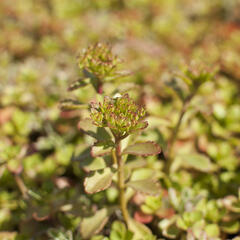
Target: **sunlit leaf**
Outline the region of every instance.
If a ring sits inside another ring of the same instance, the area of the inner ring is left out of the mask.
[[[132,188],[136,190],[137,191],[147,194],[152,195],[156,195],[160,194],[160,187],[158,183],[152,179],[145,179],[143,180],[131,181],[127,183],[127,186]]]
[[[240,228],[240,224],[239,221],[232,221],[228,222],[225,222],[220,225],[220,226],[222,230],[223,231],[230,234],[233,234],[238,232]]]
[[[104,208],[102,209],[97,211],[93,216],[86,218],[83,219],[80,225],[80,230],[81,234],[84,239],[88,239],[95,234],[99,233],[107,222],[108,218],[108,212],[106,208]]]
[[[159,224],[159,228],[163,231],[163,235],[168,238],[172,239],[176,239],[180,233],[182,231],[176,226],[175,222],[176,218],[172,217],[174,218],[166,219],[162,220]]]
[[[109,148],[105,148],[102,146],[93,146],[91,149],[91,155],[94,157],[98,157],[106,155],[111,153],[111,149]]]
[[[206,172],[212,172],[217,170],[217,166],[211,162],[209,158],[203,155],[199,154],[184,154],[177,156],[177,160],[181,162],[181,166],[185,167],[186,168],[191,168],[199,171]]]
[[[123,154],[129,154],[143,156],[155,155],[160,153],[161,151],[160,147],[155,143],[153,142],[147,141],[149,142],[142,142],[136,143],[127,147],[127,148],[123,150]]]
[[[205,228],[205,230],[208,236],[211,237],[219,237],[220,233],[220,230],[218,225],[216,224],[208,224]]]
[[[111,185],[113,173],[111,169],[109,168],[105,168],[105,169],[97,171],[90,173],[88,177],[86,179],[85,177],[84,183],[85,191],[90,194],[105,190],[107,188]]]
[[[110,236],[110,240],[132,240],[133,238],[133,233],[127,230],[126,226],[121,222],[120,221],[116,221],[112,224]]]

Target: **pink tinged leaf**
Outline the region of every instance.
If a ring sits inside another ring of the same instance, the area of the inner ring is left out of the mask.
[[[160,147],[156,143],[149,141],[145,142],[139,142],[129,146],[123,150],[123,154],[130,154],[140,156],[147,156],[159,154],[161,151]]]
[[[151,222],[153,220],[153,216],[151,215],[146,214],[140,211],[136,211],[134,214],[134,219],[139,222],[146,224]]]
[[[136,192],[136,193],[132,199],[133,203],[135,203],[135,204],[140,206],[141,204],[145,203],[146,197],[146,195],[142,193],[138,192]]]

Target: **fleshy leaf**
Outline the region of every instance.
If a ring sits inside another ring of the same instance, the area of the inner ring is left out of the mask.
[[[221,225],[222,232],[223,231],[227,233],[232,234],[233,234],[238,232],[240,228],[240,225],[238,221],[233,221],[229,222],[226,222]]]
[[[220,233],[220,230],[218,225],[216,224],[208,224],[205,228],[205,230],[208,236],[211,237],[219,237]]]
[[[110,240],[132,240],[133,238],[133,233],[127,230],[125,226],[122,222],[119,221],[115,221],[112,225],[111,229]]]
[[[143,156],[155,155],[160,153],[161,151],[160,147],[155,143],[150,141],[146,141],[148,142],[142,142],[136,143],[127,147],[127,148],[123,150],[123,154],[129,154]]]
[[[232,211],[236,213],[240,213],[240,201],[236,201],[238,202],[234,202],[230,208],[231,210]]]
[[[94,125],[93,124],[91,119],[89,118],[85,118],[87,119],[83,119],[78,122],[78,128],[79,128],[85,132],[86,133],[90,135],[91,131],[93,133],[96,133],[97,129],[98,128]]]
[[[84,170],[89,171],[93,171],[100,170],[106,168],[106,163],[104,159],[100,157],[96,157],[98,158],[94,158],[89,161],[89,158],[87,162],[87,158],[86,161],[82,161],[80,162],[80,166],[84,168]]]
[[[160,188],[159,184],[158,184],[152,179],[145,179],[143,180],[131,181],[126,184],[128,185],[126,186],[131,187],[137,191],[151,195],[156,195],[160,194]]]
[[[181,230],[177,227],[175,221],[176,220],[174,217],[170,219],[165,219],[160,222],[158,226],[159,226],[159,227],[162,231],[164,236],[171,239],[176,239],[178,236]]]
[[[109,168],[105,168],[105,169],[97,171],[94,171],[96,172],[90,174],[89,176],[85,178],[84,183],[85,191],[90,194],[102,191],[106,189],[111,185],[113,173],[111,169]]]
[[[152,222],[153,218],[153,215],[143,213],[142,211],[136,211],[134,214],[134,218],[135,220],[144,224],[148,224],[148,223]]]
[[[217,166],[211,162],[209,158],[203,155],[199,154],[185,154],[177,157],[177,159],[181,162],[181,166],[188,168],[191,168],[199,171],[206,172],[212,172],[216,170],[217,168]]]
[[[90,147],[79,153],[74,153],[72,157],[72,161],[78,161],[80,165],[81,168],[88,172],[89,171],[94,171],[103,169],[111,165],[112,160],[110,157],[106,156],[104,158],[102,157],[93,157],[91,154],[91,149]]]
[[[79,128],[84,131],[84,133],[96,139],[97,141],[97,145],[102,145],[106,146],[106,145],[110,146],[113,145],[112,138],[110,134],[104,128],[100,128],[93,124],[91,119],[87,118],[82,120],[78,122],[78,128]]]
[[[102,146],[93,146],[91,149],[91,153],[92,157],[98,157],[106,155],[111,153],[111,149],[109,148],[105,148]]]
[[[144,239],[154,239],[152,233],[150,229],[143,224],[138,222],[133,219],[130,218],[128,222],[128,226],[129,230],[133,232],[134,234],[134,238],[132,239],[137,240],[142,239],[143,235],[144,237]]]
[[[84,239],[88,239],[92,236],[100,232],[108,220],[108,213],[107,209],[103,208],[103,209],[97,211],[95,215],[87,218],[84,218],[80,224],[80,230],[81,234]]]
[[[84,109],[88,108],[88,104],[84,104],[76,100],[72,99],[64,99],[66,100],[62,100],[60,103],[60,107],[62,111],[71,111],[79,109]]]
[[[71,83],[68,88],[68,91],[73,91],[80,88],[85,86],[89,84],[90,83],[90,79],[88,78],[83,78],[85,79],[80,79]]]

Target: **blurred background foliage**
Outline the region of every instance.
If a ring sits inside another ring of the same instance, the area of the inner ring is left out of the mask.
[[[59,107],[59,101],[70,96],[67,87],[82,75],[77,62],[77,57],[82,49],[98,42],[111,43],[114,52],[123,59],[122,68],[128,70],[131,74],[112,82],[108,82],[102,87],[105,94],[112,95],[118,92],[127,93],[147,108],[149,127],[139,138],[158,142],[162,148],[162,154],[156,157],[148,157],[134,173],[138,180],[155,173],[162,185],[162,194],[158,197],[149,196],[139,193],[135,194],[131,200],[131,210],[136,220],[147,224],[157,238],[168,239],[231,239],[240,235],[240,199],[238,194],[240,182],[240,39],[240,2],[236,0],[167,0],[19,0],[0,0],[0,7],[0,206],[0,239],[82,239],[80,223],[84,217],[89,217],[99,209],[105,206],[115,206],[118,194],[114,185],[106,191],[89,196],[84,193],[82,181],[87,172],[81,169],[85,156],[75,157],[91,144],[91,140],[78,129],[78,121],[89,114],[86,110],[62,112]],[[187,109],[178,132],[178,136],[172,147],[173,159],[170,173],[166,175],[164,170],[166,163],[164,153],[173,130],[187,98],[194,91],[184,81],[182,76],[189,77],[188,68],[194,64],[193,71],[200,69],[202,64],[206,66],[209,74],[215,73],[211,79],[203,83],[188,103]],[[117,210],[115,215],[98,235],[91,239],[104,239],[118,240],[132,239],[122,223],[117,221],[119,213]],[[87,103],[97,98],[93,87],[88,85],[71,93],[80,102]]]

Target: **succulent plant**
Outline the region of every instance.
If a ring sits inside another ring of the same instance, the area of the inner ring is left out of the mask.
[[[80,54],[78,58],[78,65],[80,69],[84,69],[88,71],[89,73],[94,75],[98,78],[103,80],[111,80],[117,76],[118,76],[118,69],[119,65],[122,61],[119,57],[113,54],[110,45],[105,44],[101,43],[96,43],[95,45],[91,45],[87,48],[83,50]]]
[[[143,129],[147,127],[147,122],[142,120],[146,113],[145,109],[143,107],[139,106],[130,98],[128,94],[122,95],[124,96],[114,98],[104,97],[103,103],[96,104],[92,103],[91,108],[91,118],[96,126],[101,127],[108,127],[114,135],[116,139],[124,139],[132,133]]]

